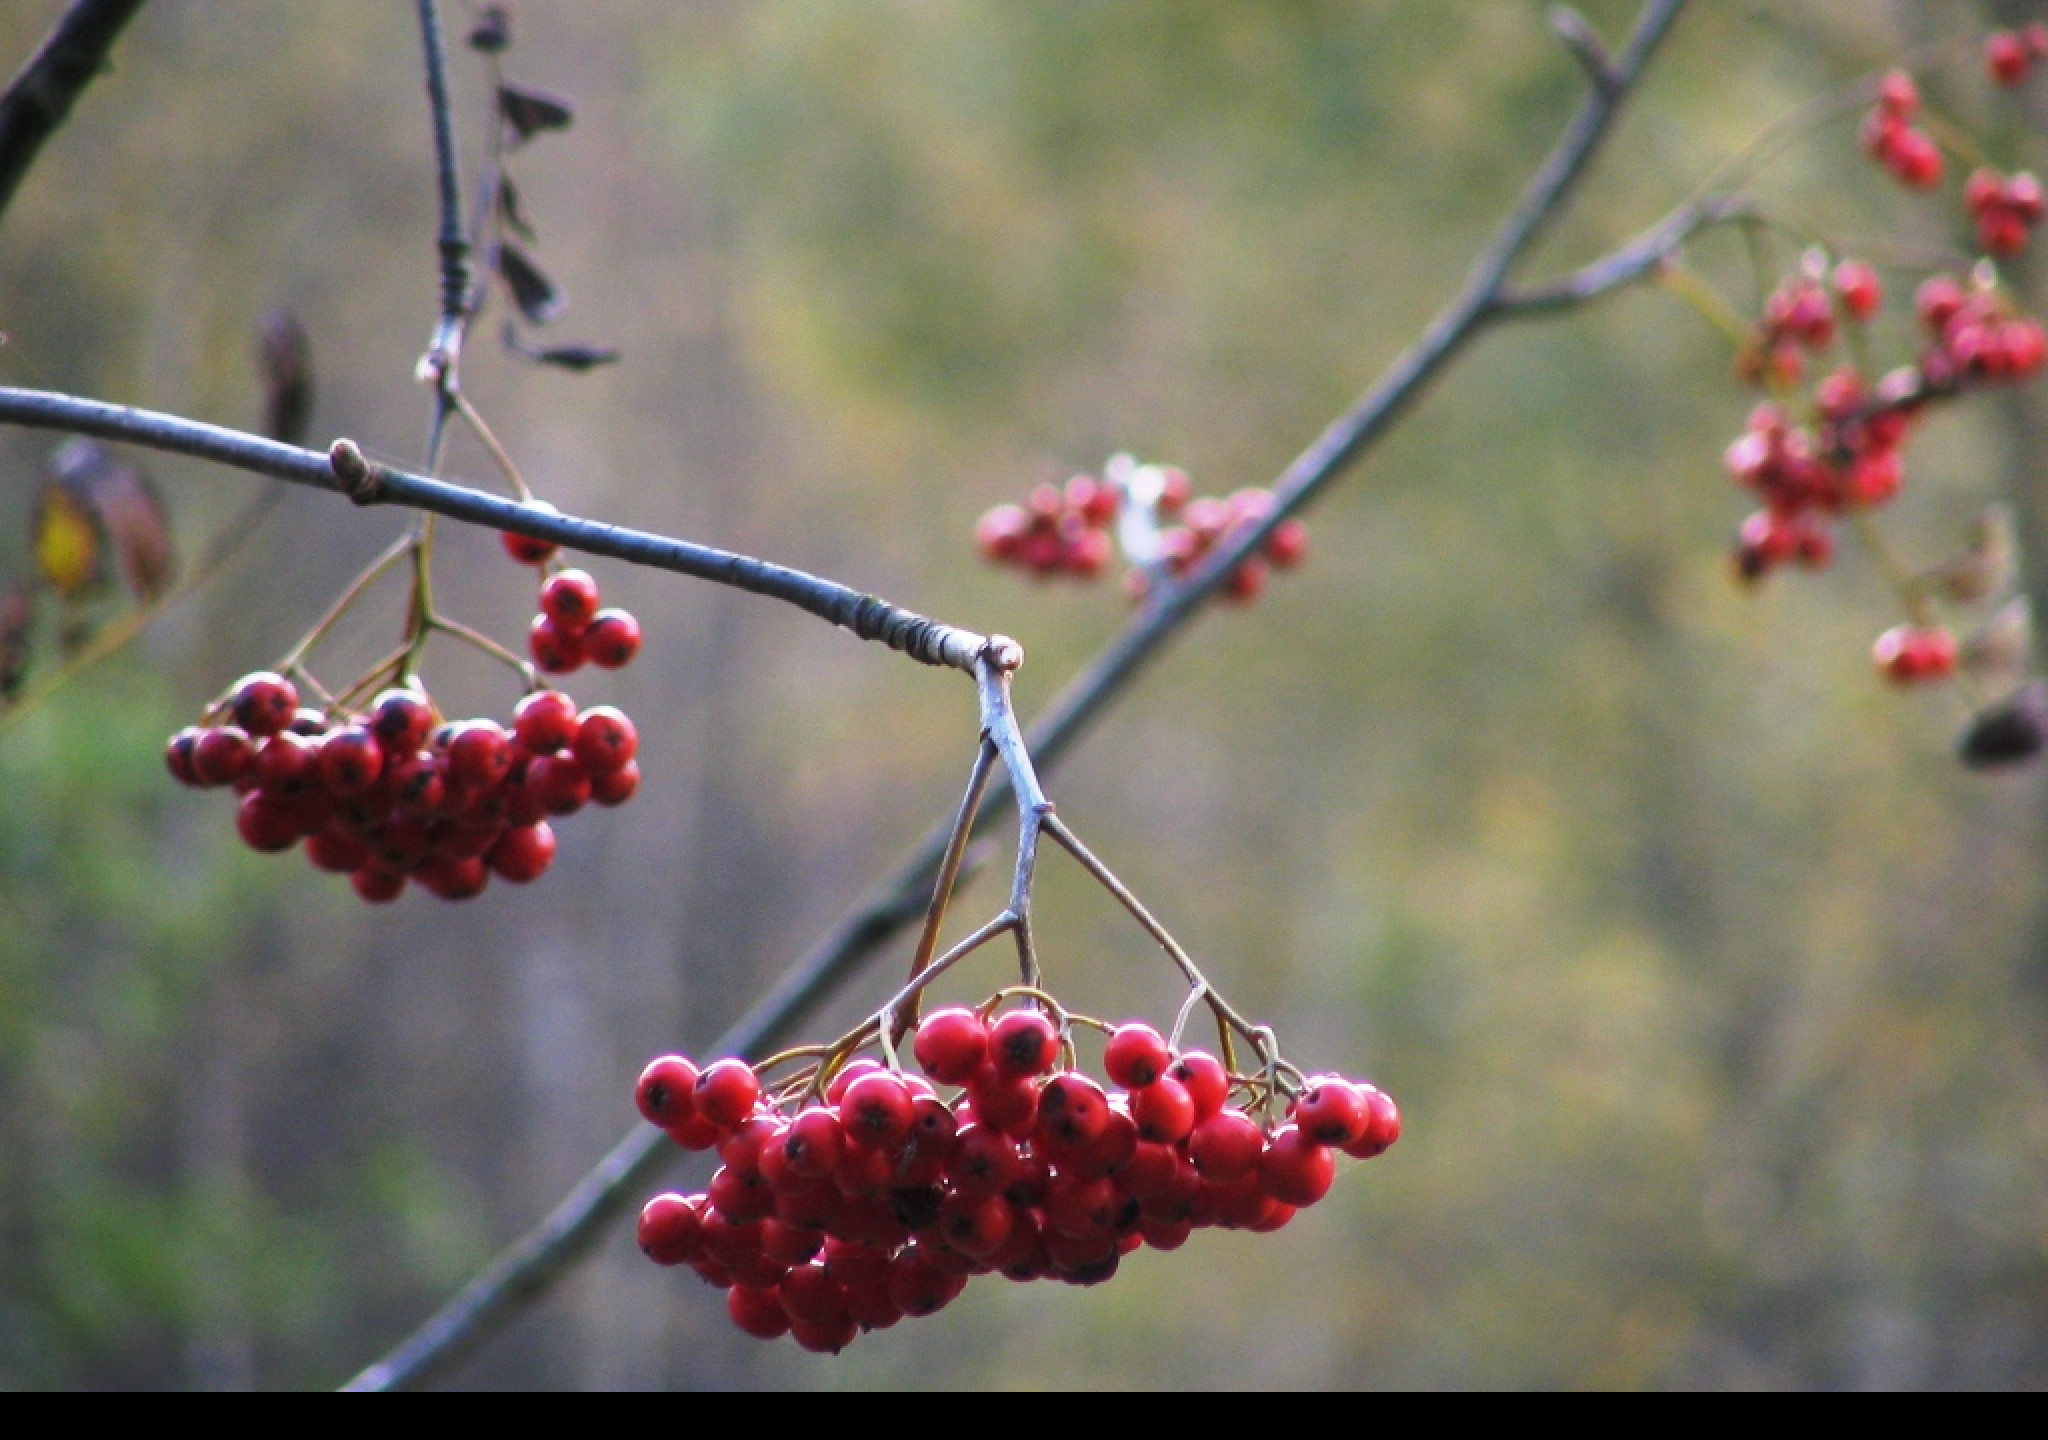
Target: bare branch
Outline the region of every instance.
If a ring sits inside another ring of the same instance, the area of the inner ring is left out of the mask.
[[[1206,565],[1179,585],[1159,590],[1150,604],[1075,677],[1028,734],[1023,747],[1041,769],[1050,769],[1125,686],[1287,516],[1305,506],[1388,428],[1446,363],[1497,317],[1507,274],[1539,233],[1557,215],[1653,52],[1684,6],[1684,0],[1647,0],[1615,68],[1616,85],[1590,93],[1479,259],[1458,296],[1364,394],[1290,465],[1275,486],[1277,504],[1270,516],[1217,547]],[[651,1179],[666,1158],[660,1133],[641,1126],[610,1153],[537,1228],[492,1262],[460,1294],[385,1358],[350,1381],[351,1389],[414,1388],[443,1372],[552,1284]],[[779,1032],[861,966],[897,929],[918,921],[954,829],[948,822],[935,828],[879,889],[878,897],[853,912],[734,1028],[732,1035]],[[1008,784],[983,799],[978,824],[987,822],[1010,796]]]
[[[944,624],[803,571],[685,541],[545,511],[481,492],[369,462],[350,441],[338,441],[328,455],[190,419],[48,392],[0,387],[0,422],[81,433],[205,459],[298,484],[345,494],[359,504],[390,504],[542,539],[579,551],[684,574],[778,599],[919,661],[972,673],[985,640],[980,634]]]
[[[1731,195],[1710,195],[1677,208],[1643,234],[1606,255],[1552,281],[1530,286],[1503,288],[1496,300],[1493,313],[1499,318],[1525,318],[1551,313],[1591,301],[1649,276],[1701,231],[1748,215],[1744,204]]]
[[[1559,4],[1548,9],[1547,18],[1551,27],[1579,63],[1597,92],[1612,95],[1622,82],[1604,44],[1581,12],[1569,5]]]
[[[43,144],[65,123],[79,94],[105,67],[111,47],[145,0],[73,0],[48,37],[0,97],[0,213],[4,213],[20,183],[34,163]]]

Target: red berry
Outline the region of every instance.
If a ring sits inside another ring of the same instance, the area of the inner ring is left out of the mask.
[[[1036,1076],[1049,1070],[1058,1052],[1058,1034],[1051,1021],[1037,1010],[1010,1011],[998,1018],[990,1029],[990,1061],[998,1073],[1007,1078]]]
[[[1845,311],[1855,319],[1866,320],[1876,313],[1882,303],[1882,285],[1874,269],[1864,262],[1851,259],[1840,262],[1833,271],[1832,283]]]
[[[1304,1133],[1320,1144],[1341,1147],[1355,1142],[1364,1132],[1370,1121],[1370,1112],[1363,1093],[1347,1080],[1336,1076],[1319,1076],[1295,1099],[1291,1114]]]
[[[610,608],[596,612],[582,638],[583,653],[590,663],[606,669],[619,669],[631,662],[640,650],[642,634],[639,622],[624,609]]]
[[[1228,1073],[1216,1058],[1204,1052],[1185,1052],[1169,1069],[1168,1074],[1185,1086],[1196,1107],[1198,1123],[1219,1112],[1226,1103],[1229,1089]]]
[[[637,762],[629,762],[618,770],[591,778],[591,801],[607,807],[621,805],[636,793],[640,778],[640,771]]]
[[[220,726],[201,731],[194,740],[191,755],[191,770],[201,786],[216,787],[231,784],[251,768],[255,758],[255,750],[248,734],[238,726]]]
[[[636,1082],[635,1103],[643,1117],[652,1124],[665,1128],[686,1121],[694,1115],[693,1091],[700,1073],[687,1058],[677,1055],[666,1055],[649,1062]]]
[[[1187,1087],[1169,1076],[1161,1076],[1157,1081],[1131,1093],[1131,1117],[1141,1140],[1166,1145],[1177,1144],[1191,1133],[1196,1123],[1196,1107]]]
[[[1068,1072],[1050,1078],[1040,1090],[1037,1123],[1039,1131],[1066,1147],[1085,1147],[1102,1134],[1109,1122],[1108,1098],[1094,1080],[1078,1073]]]
[[[330,793],[336,796],[354,796],[369,790],[381,777],[384,765],[383,750],[372,733],[362,725],[349,725],[330,733],[319,745],[318,764],[323,782]]]
[[[734,1130],[744,1123],[752,1113],[760,1094],[759,1082],[750,1065],[740,1059],[721,1059],[704,1070],[698,1078],[694,1092],[695,1111],[723,1129]]]
[[[535,618],[529,633],[529,652],[537,668],[547,674],[565,674],[577,670],[585,661],[581,633],[565,629],[549,616],[541,615]]]
[[[514,710],[513,732],[521,748],[533,755],[547,755],[573,744],[576,729],[577,711],[574,701],[563,692],[542,689],[523,698]]]
[[[352,886],[361,898],[373,904],[389,903],[396,900],[403,892],[407,884],[406,875],[370,866],[355,871],[351,877]]]
[[[447,755],[449,778],[453,784],[465,790],[478,790],[496,786],[506,779],[514,758],[507,734],[495,721],[475,720],[460,725],[448,742]]]
[[[430,860],[417,871],[415,878],[427,889],[441,899],[455,901],[473,898],[484,891],[489,881],[490,869],[481,857],[461,857],[442,855]]]
[[[382,692],[372,703],[368,717],[368,726],[388,756],[409,756],[423,747],[436,722],[434,711],[429,702],[415,690],[392,689]]]
[[[574,814],[588,803],[592,794],[592,780],[581,764],[570,753],[535,757],[528,762],[522,789],[545,813],[558,816]]]
[[[1148,1085],[1164,1075],[1173,1058],[1165,1041],[1152,1026],[1141,1023],[1130,1023],[1117,1028],[1107,1041],[1104,1054],[1104,1070],[1110,1081],[1132,1090]]]
[[[678,1194],[668,1193],[655,1196],[643,1208],[637,1226],[638,1245],[649,1258],[665,1266],[684,1264],[701,1256],[701,1214],[698,1204]]]
[[[774,1286],[762,1288],[735,1285],[728,1290],[727,1301],[728,1314],[735,1326],[748,1335],[765,1340],[777,1339],[790,1331],[791,1323],[781,1304],[779,1292]]]
[[[1206,1180],[1227,1183],[1254,1174],[1266,1139],[1256,1123],[1241,1110],[1225,1109],[1203,1120],[1193,1130],[1188,1141],[1188,1152],[1197,1169]]]
[[[1401,1122],[1398,1109],[1391,1097],[1371,1086],[1361,1086],[1370,1116],[1369,1122],[1363,1134],[1353,1143],[1342,1148],[1348,1156],[1358,1159],[1369,1159],[1378,1156],[1397,1141],[1401,1132]]]
[[[912,1051],[921,1067],[935,1080],[947,1085],[965,1085],[985,1059],[988,1048],[988,1031],[977,1012],[959,1007],[952,1007],[934,1012],[923,1019],[916,1034]]]
[[[236,827],[241,838],[251,849],[264,853],[278,853],[296,846],[302,834],[294,815],[279,801],[258,790],[243,796],[237,806]]]
[[[839,1104],[841,1120],[850,1139],[873,1150],[891,1154],[899,1152],[909,1137],[914,1117],[914,1100],[902,1077],[888,1072],[874,1072],[862,1076],[848,1086]]]
[[[193,761],[198,740],[204,732],[197,727],[186,727],[170,737],[166,747],[166,762],[168,770],[179,783],[193,787],[202,785]]]
[[[551,828],[544,820],[535,824],[506,830],[488,850],[488,862],[491,869],[511,883],[527,883],[544,873],[551,863],[556,849],[556,839]]]
[[[846,1137],[839,1115],[833,1107],[812,1107],[801,1112],[790,1125],[783,1143],[784,1154],[789,1168],[794,1174],[807,1179],[821,1179],[833,1174],[844,1153]]]
[[[2034,57],[2026,41],[2019,35],[2007,30],[1993,31],[1986,39],[1984,50],[1988,73],[1994,82],[2005,87],[2016,87],[2027,79]]]
[[[237,684],[231,704],[236,723],[252,737],[272,735],[287,729],[298,712],[298,692],[291,682],[272,672],[257,672],[246,677]]]
[[[578,724],[573,750],[576,758],[592,777],[617,772],[635,758],[637,750],[637,732],[631,720],[622,712],[611,706],[598,706],[584,712]]]
[[[595,579],[584,570],[564,569],[551,577],[542,586],[539,602],[542,615],[554,621],[565,633],[580,634],[596,616],[602,602]]]
[[[1902,624],[1884,632],[1873,646],[1873,659],[1882,674],[1893,683],[1904,685],[1940,682],[1954,673],[1958,651],[1954,635],[1943,626],[1924,629]]]
[[[1334,1179],[1335,1168],[1329,1147],[1314,1140],[1294,1125],[1285,1125],[1273,1134],[1260,1158],[1259,1167],[1260,1184],[1267,1194],[1289,1205],[1303,1207],[1315,1204],[1326,1195]]]
[[[559,548],[554,542],[537,539],[506,531],[501,533],[501,542],[507,556],[522,564],[541,564],[551,558]],[[555,507],[543,501],[525,501],[525,508],[550,515],[560,514]]]

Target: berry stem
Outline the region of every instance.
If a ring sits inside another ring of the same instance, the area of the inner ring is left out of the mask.
[[[521,502],[530,503],[534,498],[534,494],[507,450],[503,446],[472,403],[457,391],[452,397],[457,413],[469,427],[503,473]]]
[[[979,741],[968,784],[949,835],[925,921],[908,974],[914,982],[932,962],[946,911],[957,883],[978,810],[999,750],[985,734]],[[912,995],[908,1008],[897,1016],[895,1038],[899,1039],[918,1023],[921,990]]]
[[[273,668],[284,674],[302,673],[304,659],[324,638],[372,584],[409,552],[414,543],[414,537],[409,533],[396,540],[366,566],[327,610]]]
[[[1656,272],[1654,283],[1694,311],[1724,335],[1739,350],[1749,342],[1750,328],[1721,294],[1694,271],[1681,264],[1671,264]]]
[[[464,641],[486,654],[502,662],[520,674],[529,693],[543,687],[533,665],[496,641],[465,624],[436,614],[428,617],[425,627],[431,631],[438,631]]]

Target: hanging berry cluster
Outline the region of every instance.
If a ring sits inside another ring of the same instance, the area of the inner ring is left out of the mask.
[[[976,550],[989,562],[1012,566],[1040,579],[1064,575],[1085,580],[1101,576],[1119,549],[1129,567],[1123,584],[1131,599],[1142,599],[1162,577],[1182,578],[1225,539],[1268,518],[1276,501],[1271,490],[1260,487],[1244,488],[1226,497],[1194,497],[1188,475],[1176,467],[1140,465],[1127,454],[1112,458],[1102,477],[1078,474],[1061,486],[1045,484],[1034,490],[1024,505],[1000,504],[982,515],[975,529]],[[1258,555],[1248,557],[1229,574],[1220,593],[1230,600],[1249,601],[1263,592],[1270,568],[1291,569],[1307,554],[1307,528],[1299,518],[1291,518],[1275,528]]]
[[[1931,567],[1915,567],[1892,550],[1872,516],[1899,493],[1905,478],[1904,445],[1934,409],[1982,389],[2030,379],[2048,362],[2048,333],[2003,286],[1991,258],[2020,254],[2048,209],[2040,182],[2030,172],[2007,173],[1980,162],[1962,190],[1979,260],[1922,278],[1912,298],[1918,350],[1910,361],[1879,373],[1873,363],[1886,288],[1874,266],[1857,257],[1836,259],[1816,244],[1770,292],[1737,347],[1737,379],[1767,392],[1724,457],[1730,476],[1761,503],[1740,527],[1733,555],[1736,573],[1749,584],[1784,566],[1818,569],[1830,564],[1842,525],[1872,552],[1905,609],[1905,623],[1884,631],[1872,650],[1879,674],[1897,685],[1922,685],[1968,673],[1973,721],[1963,740],[1964,759],[1976,765],[2030,758],[2048,737],[1985,753],[1973,739],[1988,721],[2004,725],[2026,668],[2028,621],[2024,601],[2007,599],[2014,572],[2011,526],[1999,511],[1978,522],[1962,551]],[[1966,137],[1925,111],[1916,81],[1902,70],[1882,76],[1860,132],[1865,151],[1906,188],[1930,190],[1943,178],[1943,145],[1978,158]],[[2048,52],[2048,27],[2033,25],[2023,32],[2000,31],[1985,46],[1986,69],[2001,86],[2022,84]],[[1960,642],[1938,609],[1947,603],[1988,608],[1975,633]]]
[[[1387,1150],[1401,1130],[1395,1102],[1375,1087],[1336,1076],[1234,1075],[1210,1053],[1174,1050],[1149,1024],[1108,1025],[1036,1006],[1000,1011],[1008,991],[976,1009],[946,1008],[926,1017],[916,1031],[913,1053],[926,1075],[907,1074],[862,1056],[831,1070],[814,1064],[773,1093],[746,1063],[727,1058],[702,1069],[673,1054],[650,1063],[636,1088],[639,1111],[687,1150],[716,1149],[722,1163],[703,1193],[657,1195],[641,1211],[639,1245],[661,1265],[684,1265],[727,1293],[728,1315],[743,1332],[768,1340],[787,1334],[811,1351],[836,1352],[864,1332],[940,1311],[978,1274],[1092,1286],[1114,1277],[1122,1257],[1142,1246],[1176,1250],[1199,1228],[1275,1231],[1330,1191],[1338,1154],[1367,1159]],[[1055,1017],[1106,1031],[1102,1081],[1081,1071]]]
[[[1275,1230],[1329,1192],[1339,1153],[1370,1159],[1400,1135],[1396,1105],[1375,1087],[1328,1074],[1311,1078],[1281,1058],[1273,1030],[1249,1022],[1224,1001],[1181,946],[1061,818],[1040,787],[1009,698],[1009,677],[1023,660],[1016,643],[995,635],[977,656],[982,736],[905,986],[871,1018],[828,1045],[793,1048],[754,1067],[734,1058],[699,1067],[675,1054],[650,1062],[635,1090],[640,1113],[686,1150],[717,1150],[721,1164],[703,1193],[657,1195],[640,1214],[639,1243],[658,1263],[687,1266],[726,1292],[729,1316],[743,1331],[766,1339],[788,1334],[807,1349],[836,1353],[860,1333],[941,1310],[977,1275],[1101,1284],[1141,1245],[1176,1250],[1199,1227]],[[1033,934],[1034,867],[1042,838],[1067,851],[1156,942],[1189,987],[1169,1039],[1143,1022],[1113,1025],[1070,1011],[1043,984]],[[998,760],[1007,771],[1020,822],[1015,873],[1006,908],[941,955],[937,943],[981,797]],[[951,1006],[918,1019],[924,990],[948,970],[1003,935],[1014,939],[1022,981],[971,1009]],[[1180,1034],[1199,1006],[1215,1018],[1220,1057],[1180,1046]],[[1076,1032],[1102,1033],[1100,1080],[1082,1070]],[[898,1048],[915,1033],[911,1052],[924,1075],[905,1072]]]
[[[505,552],[541,571],[538,610],[529,633],[533,665],[433,609],[426,586],[431,526],[425,526],[372,564],[276,670],[246,675],[168,742],[166,763],[177,781],[199,788],[230,788],[237,796],[236,828],[245,845],[270,854],[301,847],[315,868],[348,876],[357,895],[374,904],[394,902],[412,883],[445,900],[481,895],[493,876],[515,883],[531,882],[551,865],[557,844],[552,822],[593,804],[616,807],[632,797],[639,785],[636,726],[615,706],[580,709],[569,694],[543,686],[535,670],[558,675],[588,663],[619,669],[639,652],[640,628],[628,611],[602,608],[597,583],[586,571],[560,566],[553,545],[506,533]],[[336,697],[323,690],[307,668],[306,656],[384,570],[406,557],[413,561],[413,593],[404,646]],[[480,648],[521,673],[527,691],[507,719],[446,720],[416,675],[425,641],[439,632]],[[302,706],[301,681],[320,699],[318,706]]]

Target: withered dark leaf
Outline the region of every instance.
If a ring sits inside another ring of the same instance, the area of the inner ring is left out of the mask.
[[[479,53],[500,55],[511,47],[511,28],[509,12],[503,4],[487,4],[482,8],[467,38],[468,45]]]
[[[566,345],[545,348],[535,352],[533,357],[541,363],[564,369],[574,373],[584,373],[593,369],[618,362],[622,356],[617,349],[584,345]]]
[[[524,213],[518,193],[510,177],[501,174],[499,184],[497,200],[500,217],[509,230],[530,242],[536,238],[532,225]]]
[[[260,320],[257,331],[257,364],[265,399],[265,433],[273,439],[296,446],[304,443],[310,427],[313,398],[313,383],[309,341],[303,326],[292,312],[280,308],[271,311]]]
[[[528,321],[536,325],[545,325],[557,318],[566,307],[567,297],[543,271],[517,245],[502,241],[498,248],[498,271],[518,308]]]
[[[109,472],[94,494],[96,506],[120,561],[124,579],[138,603],[147,604],[159,598],[169,586],[175,574],[175,560],[167,518],[160,495],[146,473],[132,465],[122,465]]]
[[[503,328],[503,343],[507,349],[529,361],[580,373],[618,362],[622,357],[618,349],[584,344],[570,344],[548,347],[533,347],[523,341],[512,322],[508,321]]]
[[[2036,759],[2048,743],[2048,681],[2034,681],[2007,700],[1976,714],[1958,740],[1958,756],[1966,767],[1979,770],[2020,766]]]
[[[522,143],[545,131],[567,129],[573,121],[573,108],[566,99],[535,90],[504,84],[498,90],[500,113],[512,130],[517,142]]]
[[[0,704],[11,700],[20,692],[32,655],[31,639],[34,620],[33,591],[26,584],[18,584],[0,599]]]

